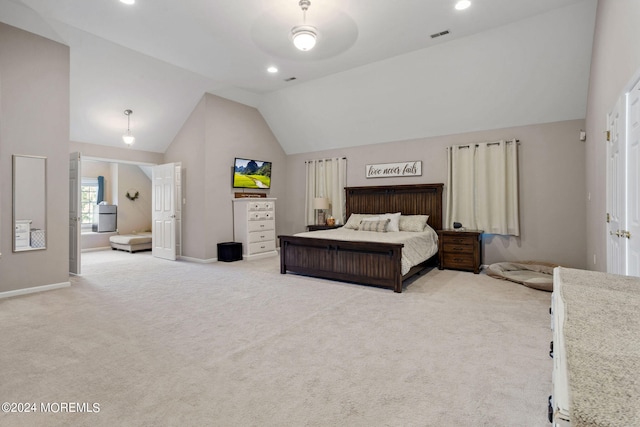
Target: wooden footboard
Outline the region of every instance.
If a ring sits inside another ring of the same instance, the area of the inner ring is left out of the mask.
[[[316,277],[354,282],[364,284],[389,288],[398,293],[402,292],[402,278],[401,266],[402,244],[345,241],[326,239],[308,238],[293,236],[279,236],[280,246],[281,273],[284,274],[288,271]]]

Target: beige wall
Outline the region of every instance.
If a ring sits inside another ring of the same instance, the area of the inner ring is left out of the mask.
[[[69,282],[68,267],[69,240],[68,236],[69,162],[68,148],[69,136],[69,47],[4,24],[0,23],[0,253],[0,292]],[[12,217],[11,154],[25,154],[47,157],[47,250],[12,253],[12,238],[13,232]]]
[[[585,263],[585,216],[583,207],[584,183],[584,143],[579,140],[579,131],[584,128],[584,120],[568,121],[437,137],[302,154],[289,156],[287,176],[287,227],[281,232],[290,233],[304,231],[304,195],[305,189],[304,160],[345,155],[348,159],[347,186],[431,183],[447,183],[446,146],[517,137],[521,142],[519,152],[520,207],[521,237],[486,236],[484,243],[484,264],[502,261],[527,260],[547,261],[582,269]],[[408,161],[421,160],[423,173],[420,177],[366,179],[365,174],[365,164]]]
[[[204,234],[205,212],[204,204],[205,186],[205,143],[206,133],[205,129],[206,113],[206,97],[203,97],[197,105],[165,153],[164,160],[168,162],[180,162],[184,176],[182,185],[183,199],[187,203],[183,205],[182,220],[182,252],[184,256],[200,259],[205,259],[205,242],[208,237]]]
[[[152,188],[151,181],[143,171],[137,165],[125,164],[117,164],[118,174],[118,184],[117,195],[118,203],[117,226],[119,234],[129,234],[135,231],[136,232],[151,230],[152,214]],[[126,196],[127,192],[133,196],[137,190],[139,196],[135,201],[129,200]]]
[[[272,162],[272,190],[255,190],[279,199],[276,203],[276,232],[284,228],[287,212],[280,208],[285,204],[285,178],[287,163],[284,152],[257,109],[206,93],[165,154],[165,162],[181,162],[184,170],[183,196],[186,201],[183,211],[183,256],[207,260],[217,258],[217,243],[233,240],[233,224],[232,199],[235,191],[232,187],[232,170],[234,157],[250,158]]]
[[[636,0],[599,0],[598,5],[592,57],[586,124],[587,137],[586,146],[586,203],[587,221],[586,231],[587,239],[586,263],[591,270],[606,271],[606,148],[604,136],[606,128],[606,118],[628,82],[634,77],[639,77],[640,69],[640,50],[637,45],[640,38],[640,2]]]

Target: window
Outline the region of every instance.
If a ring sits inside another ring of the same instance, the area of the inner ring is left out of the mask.
[[[98,182],[97,178],[82,178],[81,191],[81,223],[83,229],[91,229],[93,221],[95,206],[97,205],[98,187]]]
[[[446,227],[452,227],[454,222],[458,222],[468,229],[481,229],[487,234],[495,234],[519,236],[518,185],[518,175],[517,140],[501,141],[448,147],[448,174]]]

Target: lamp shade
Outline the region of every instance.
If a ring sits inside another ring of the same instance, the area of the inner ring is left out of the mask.
[[[129,133],[123,135],[123,141],[128,145],[132,145],[135,141],[135,137]]]
[[[314,209],[320,210],[325,209],[329,209],[329,198],[318,197],[314,199]]]
[[[293,42],[296,48],[302,51],[306,51],[310,50],[315,46],[316,42],[317,33],[315,27],[309,26],[304,25],[302,26],[294,27],[292,30],[292,36]]]

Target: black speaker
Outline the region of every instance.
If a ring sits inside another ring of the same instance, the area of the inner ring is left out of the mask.
[[[236,242],[227,242],[223,243],[217,243],[218,255],[218,261],[229,262],[240,260],[242,260],[242,243]]]

